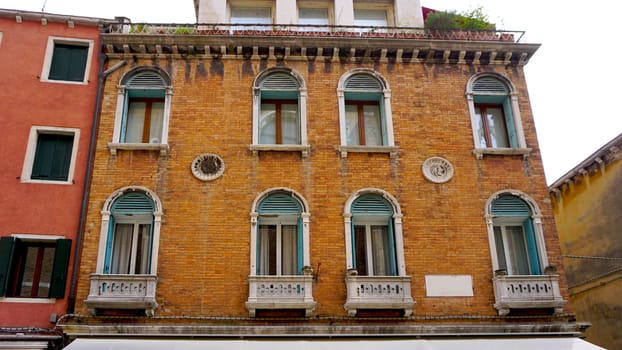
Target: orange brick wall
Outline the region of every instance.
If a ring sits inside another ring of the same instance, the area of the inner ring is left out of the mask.
[[[155,191],[163,202],[164,214],[161,232],[157,287],[158,315],[248,316],[244,303],[248,296],[250,209],[258,194],[271,187],[288,187],[303,195],[310,205],[310,237],[311,263],[319,275],[313,286],[313,296],[318,303],[316,315],[344,316],[346,263],[343,220],[344,203],[355,190],[370,187],[381,188],[396,197],[402,207],[406,269],[412,280],[415,315],[495,315],[490,252],[483,212],[486,199],[501,189],[517,189],[530,195],[540,205],[550,263],[561,269],[559,245],[556,234],[522,68],[501,66],[437,65],[414,63],[385,64],[311,63],[300,60],[285,61],[284,65],[298,71],[305,79],[308,90],[308,137],[312,149],[308,158],[301,157],[300,152],[264,152],[254,155],[249,150],[252,132],[252,81],[261,70],[276,65],[276,61],[246,61],[238,59],[222,59],[223,71],[211,59],[165,60],[140,59],[109,76],[106,82],[82,261],[77,312],[86,313],[83,301],[88,294],[90,273],[95,272],[102,206],[107,197],[115,190],[125,186],[143,186]],[[137,65],[158,64],[172,75],[174,92],[169,125],[169,155],[164,157],[155,152],[120,150],[115,158],[106,147],[112,138],[118,83],[122,73]],[[391,88],[395,142],[400,149],[396,160],[385,154],[349,153],[347,158],[341,158],[336,150],[339,143],[339,123],[336,87],[340,77],[349,70],[358,67],[374,68],[386,78]],[[534,149],[528,160],[518,156],[486,156],[478,161],[472,153],[473,139],[465,92],[468,79],[479,71],[495,71],[508,77],[518,89],[521,114],[527,145]],[[426,274],[467,274],[473,276],[474,297],[450,298],[427,298],[423,279]],[[199,181],[190,173],[190,164],[197,155],[207,152],[216,153],[224,159],[227,169],[221,178],[208,182]],[[424,179],[420,168],[424,160],[434,156],[444,157],[455,166],[455,175],[447,184],[434,184]],[[562,276],[562,295],[567,299],[565,280]]]

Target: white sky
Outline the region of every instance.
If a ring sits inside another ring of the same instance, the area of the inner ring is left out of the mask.
[[[616,1],[604,0],[592,0],[588,3],[575,0],[533,0],[511,1],[489,0],[421,0],[422,6],[443,10],[456,10],[460,12],[481,6],[492,22],[496,23],[498,29],[526,31],[523,42],[542,43],[541,47],[525,68],[532,107],[534,115],[548,184],[552,183],[612,139],[622,132],[622,120],[616,107],[619,96],[615,83],[622,81],[622,69],[613,63],[622,55],[621,41],[616,37],[619,30],[619,9]],[[0,0],[0,8],[40,11],[45,3],[45,12],[62,14],[109,18],[120,16],[128,17],[134,22],[171,23],[195,23],[193,0],[108,0],[104,1],[70,0]]]

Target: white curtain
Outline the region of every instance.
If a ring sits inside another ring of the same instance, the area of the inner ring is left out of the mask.
[[[364,105],[363,109],[365,133],[365,145],[370,146],[379,146],[383,145],[382,130],[380,114],[380,110],[378,105]]]
[[[276,105],[272,104],[262,103],[260,116],[259,123],[259,144],[276,144]]]
[[[163,118],[164,114],[164,102],[152,102],[150,131],[148,143],[161,143],[162,139]]]
[[[299,133],[298,108],[297,104],[282,104],[281,107],[282,141],[281,139],[282,144],[300,144]]]
[[[389,264],[388,230],[386,226],[371,226],[372,259],[373,261],[373,275],[382,276],[389,275],[390,268]]]
[[[488,124],[491,135],[492,147],[509,147],[508,142],[507,131],[503,114],[502,110],[499,106],[499,108],[486,108]]]
[[[149,263],[150,241],[150,233],[151,227],[147,224],[140,224],[139,227],[137,243],[136,260],[135,274],[149,274]]]
[[[113,241],[113,248],[110,272],[112,274],[129,274],[130,265],[132,242],[133,224],[116,224]]]
[[[126,123],[125,134],[125,143],[142,143],[142,139],[144,122],[146,107],[146,102],[130,102],[129,104]]]
[[[281,275],[297,275],[297,225],[283,225],[281,234],[282,236],[282,252]]]
[[[346,105],[345,108],[346,114],[346,118],[345,122],[346,126],[346,133],[347,145],[360,145],[359,135],[358,114],[358,105]]]
[[[509,252],[509,269],[508,273],[516,275],[530,275],[530,271],[524,231],[522,226],[506,226],[505,228],[506,232],[507,244]]]
[[[258,275],[269,275],[270,269],[270,232],[273,226],[265,225],[259,225],[259,244]]]

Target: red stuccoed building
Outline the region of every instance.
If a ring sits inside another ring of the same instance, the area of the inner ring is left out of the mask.
[[[98,68],[99,38],[102,19],[0,9],[0,111],[4,141],[0,151],[0,253],[0,348],[48,349],[62,347],[61,334],[55,330],[56,321],[71,308],[72,274],[76,261],[74,256],[77,240],[86,181],[90,139],[92,134],[98,81]]]

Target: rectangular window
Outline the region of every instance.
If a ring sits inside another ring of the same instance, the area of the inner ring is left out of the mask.
[[[78,83],[87,83],[90,64],[90,58],[93,48],[93,40],[87,40],[70,38],[50,37],[48,41],[41,79],[43,81]]]
[[[297,225],[289,225],[278,224],[274,225],[259,225],[259,265],[258,275],[298,275],[298,270],[297,262],[298,260],[298,229]]]
[[[261,106],[259,125],[259,142],[262,144],[300,144],[300,125],[297,101],[285,100],[263,100]]]
[[[475,109],[476,117],[478,121],[478,132],[480,143],[480,147],[485,148],[505,148],[510,147],[510,145],[503,108],[501,105],[496,105],[476,104]]]
[[[12,237],[1,237],[0,242],[0,296],[28,298],[60,298],[64,296],[69,260],[71,241],[64,239],[41,241],[34,241]]]
[[[329,20],[328,9],[326,8],[299,8],[299,25],[309,25],[309,27],[301,27],[300,30],[303,31],[328,31]]]
[[[233,27],[234,30],[271,30],[272,18],[272,10],[268,7],[233,7],[231,9],[230,24],[244,24],[242,25]],[[253,26],[253,24],[258,24],[260,25]]]
[[[125,223],[117,223],[115,227],[113,243],[111,266],[111,274],[149,274],[149,263],[151,228],[151,224]]]
[[[530,275],[531,273],[526,241],[525,240],[525,234],[522,226],[514,225],[503,225],[499,226],[494,226],[495,243],[498,259],[500,269],[505,269],[509,275]]]
[[[358,274],[364,276],[368,275],[383,276],[389,276],[396,275],[394,256],[394,249],[390,235],[388,225],[368,225],[354,225],[355,250],[356,266]]]
[[[21,182],[62,183],[69,184],[73,183],[73,176],[76,160],[79,137],[79,129],[33,126],[30,131],[22,174]]]
[[[38,138],[32,170],[31,179],[39,180],[62,181],[67,181],[72,156],[72,152],[74,139],[74,135],[54,134],[40,134]]]
[[[141,99],[131,98],[129,102],[126,119],[127,118],[123,142],[128,143],[148,143],[157,144],[161,143],[164,112],[164,99],[159,98],[153,99],[145,98]]]
[[[377,102],[363,102],[347,101],[346,107],[346,129],[347,145],[380,146],[384,145],[380,107]]]
[[[360,8],[358,9],[354,9],[354,26],[373,27],[388,27],[388,20],[387,11],[384,9],[364,9]],[[365,31],[371,30],[371,28],[369,29],[362,28],[358,30]]]

